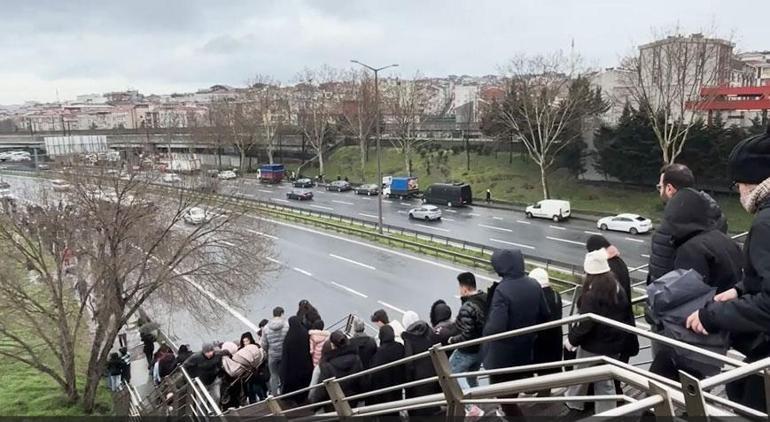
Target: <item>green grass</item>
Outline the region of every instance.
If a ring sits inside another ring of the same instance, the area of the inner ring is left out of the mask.
[[[413,174],[419,177],[420,186],[424,188],[432,183],[450,180],[469,182],[472,186],[475,197],[480,198],[488,187],[491,191],[493,199],[523,204],[535,202],[542,199],[538,167],[523,156],[514,156],[513,163],[509,164],[508,154],[504,153],[487,155],[471,154],[471,171],[467,171],[464,151],[449,156],[444,175],[434,166],[428,176],[425,161],[416,152],[413,156]],[[549,181],[551,197],[570,200],[574,211],[590,213],[608,213],[635,212],[658,221],[662,215],[663,206],[654,187],[644,190],[637,188],[617,186],[596,186],[578,181],[562,169],[550,175]],[[327,178],[348,177],[353,182],[361,182],[359,163],[359,153],[357,147],[341,147],[325,160],[325,171]],[[729,221],[731,233],[748,230],[752,218],[741,207],[737,197],[716,197]],[[404,161],[401,154],[394,148],[384,148],[382,156],[382,175],[406,175]],[[365,182],[376,183],[376,160],[373,152],[365,170]],[[302,174],[309,175],[317,174],[316,168],[306,168]]]

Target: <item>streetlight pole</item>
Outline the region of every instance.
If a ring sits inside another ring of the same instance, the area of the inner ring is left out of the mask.
[[[351,60],[352,63],[358,64],[374,72],[375,88],[376,125],[376,140],[377,162],[377,173],[378,195],[378,230],[381,235],[383,232],[382,197],[382,184],[381,161],[381,134],[380,121],[381,121],[379,100],[378,77],[379,71],[398,66],[398,64],[393,64],[386,66],[376,68],[355,60]]]

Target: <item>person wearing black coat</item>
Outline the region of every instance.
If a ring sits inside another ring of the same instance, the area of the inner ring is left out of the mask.
[[[142,332],[140,335],[140,339],[143,344],[143,351],[146,357],[148,365],[148,369],[152,369],[152,366],[154,362],[153,358],[156,338],[155,335],[149,332]]]
[[[305,388],[310,384],[313,370],[314,369],[309,349],[309,336],[307,330],[300,321],[300,317],[293,316],[288,319],[289,329],[284,340],[280,368],[280,378],[282,383],[281,394],[285,394]],[[297,403],[301,403],[305,401],[307,397],[307,393],[291,396]]]
[[[419,320],[408,326],[401,336],[404,342],[405,356],[412,356],[428,350],[434,343],[431,329],[427,322]],[[406,366],[406,373],[408,382],[436,376],[430,357],[426,357],[410,362]],[[422,396],[442,392],[438,383],[430,383],[406,389],[406,397],[409,398]],[[410,417],[436,415],[441,409],[432,407],[408,411]]]
[[[770,356],[770,250],[770,127],[767,133],[748,138],[735,146],[728,161],[729,178],[735,182],[740,193],[740,201],[745,210],[754,216],[744,247],[744,272],[742,280],[734,287],[715,297],[714,301],[689,316],[686,327],[701,334],[727,332],[731,335],[732,346],[746,356],[746,362],[753,362]],[[727,385],[728,398],[761,411],[766,411],[764,382],[760,375],[752,375]]]
[[[434,343],[439,343],[443,345],[447,345],[450,337],[456,335],[457,331],[454,321],[451,319],[452,313],[451,309],[444,300],[438,300],[431,305],[430,316],[430,321],[432,328],[432,334]]]
[[[392,327],[387,324],[380,328],[379,335],[380,344],[372,360],[372,367],[383,365],[405,358],[405,349],[403,345],[395,341],[395,335]],[[406,383],[406,374],[404,365],[397,365],[374,373],[371,377],[371,390],[377,390],[401,384]],[[390,392],[380,394],[366,399],[367,405],[388,402],[402,399],[402,390],[395,390]]]
[[[377,344],[373,337],[369,336],[365,333],[365,325],[363,321],[357,318],[353,323],[354,332],[352,338],[349,339],[350,346],[357,350],[362,363],[365,369],[367,369],[371,366],[371,361],[377,349]]]
[[[189,345],[183,343],[179,348],[177,354],[175,364],[177,367],[182,365],[193,353],[190,349]]]
[[[298,306],[298,310],[296,315],[300,320],[301,324],[308,330],[312,329],[314,322],[321,320],[320,314],[317,310],[309,301],[305,300],[301,300]]]
[[[533,359],[534,364],[562,361],[563,345],[562,327],[556,327],[539,332],[534,344]],[[550,284],[548,273],[543,268],[536,268],[529,272],[529,277],[533,278],[540,284],[545,299],[549,309],[549,314],[548,321],[555,321],[562,318],[562,300],[560,295],[554,290]],[[561,372],[561,368],[555,368],[538,370],[536,374],[540,375]],[[542,393],[548,393],[545,389]]]
[[[550,311],[538,282],[526,275],[524,259],[520,249],[512,250],[496,250],[490,259],[495,272],[503,278],[491,291],[491,303],[482,335],[487,336],[538,324],[548,320]],[[504,339],[492,342],[486,345],[486,354],[483,361],[485,370],[532,364],[534,343],[537,335],[533,333]],[[491,375],[491,382],[496,383],[519,379],[527,374],[516,373],[512,374]],[[522,416],[521,409],[515,404],[506,404],[501,406],[507,417]]]
[[[320,374],[319,379],[321,381],[331,378],[340,378],[361,372],[364,368],[356,348],[351,346],[347,337],[342,331],[335,331],[330,336],[329,342],[331,346],[323,355],[322,359],[319,363]],[[348,397],[362,393],[368,390],[368,384],[366,375],[341,382],[340,386],[346,397]],[[310,391],[310,401],[316,403],[330,399],[325,388],[317,388]],[[355,407],[355,402],[350,404]]]

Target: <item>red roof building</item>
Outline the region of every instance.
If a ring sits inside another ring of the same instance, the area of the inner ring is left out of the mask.
[[[745,86],[741,87],[703,87],[700,92],[702,101],[688,103],[688,109],[707,113],[709,121],[714,117],[714,113],[719,113],[728,124],[732,123],[740,125],[745,125],[758,116],[762,119],[763,124],[767,122],[767,115],[770,108],[770,86]]]

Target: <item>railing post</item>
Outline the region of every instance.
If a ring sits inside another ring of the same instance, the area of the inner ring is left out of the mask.
[[[330,378],[323,382],[334,408],[339,418],[351,417],[353,413],[350,404],[345,399],[345,395],[340,385],[335,378]]]
[[[683,371],[680,370],[679,373],[687,411],[690,418],[708,418],[706,411],[702,388],[699,380]]]
[[[766,409],[770,410],[770,372],[766,369],[762,374],[764,386],[765,397]]]
[[[465,417],[465,412],[464,407],[460,402],[463,398],[463,392],[456,378],[451,378],[452,371],[447,354],[438,348],[442,345],[438,344],[433,346],[429,349],[431,360],[438,378],[438,381],[447,402],[447,420],[457,417]]]
[[[659,418],[664,417],[668,418],[672,418],[675,416],[674,409],[668,390],[658,383],[653,381],[649,381],[649,386],[651,393],[655,394],[660,395],[663,400],[654,407],[655,418]]]
[[[273,417],[274,416],[281,416],[283,412],[283,410],[278,401],[274,396],[270,395],[266,398],[267,406]]]

